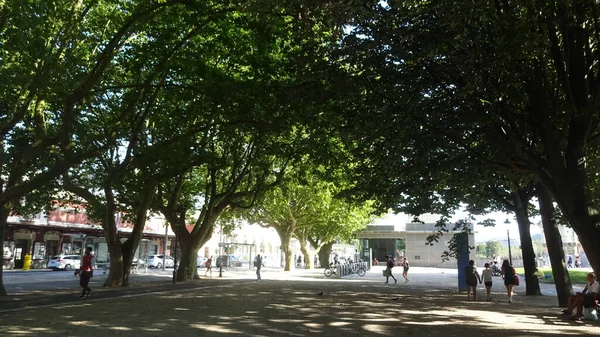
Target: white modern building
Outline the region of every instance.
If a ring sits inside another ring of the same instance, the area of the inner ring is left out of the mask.
[[[374,258],[376,258],[380,261],[384,261],[386,255],[393,254],[396,258],[403,257],[407,257],[411,266],[436,267],[448,267],[452,268],[456,267],[456,259],[442,262],[442,256],[445,251],[449,250],[448,244],[454,235],[461,232],[454,230],[454,224],[448,224],[443,228],[437,227],[435,223],[407,223],[396,225],[369,225],[365,231],[355,233],[360,240],[363,252],[370,249]],[[442,235],[438,237],[437,242],[428,243],[427,238],[432,235],[442,230]],[[468,234],[468,238],[469,246],[474,246],[474,238],[473,234]]]

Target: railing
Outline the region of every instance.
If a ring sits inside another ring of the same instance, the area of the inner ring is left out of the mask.
[[[360,267],[364,267],[366,271],[370,271],[370,264],[366,262],[359,262],[357,263],[349,263],[345,264],[337,265],[337,273],[338,277],[342,278],[354,274],[356,274]]]

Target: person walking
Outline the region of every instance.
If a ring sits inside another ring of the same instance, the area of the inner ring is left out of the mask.
[[[209,256],[211,257],[205,262],[206,271],[205,272],[205,277],[207,277],[207,275],[210,271],[210,277],[212,277],[212,260],[213,256]]]
[[[476,301],[476,290],[478,282],[481,283],[482,281],[478,272],[475,266],[475,262],[472,260],[470,260],[468,265],[464,270],[467,288],[468,301],[471,301],[471,292],[473,295],[473,301]]]
[[[257,277],[257,281],[260,281],[261,279],[261,273],[260,273],[262,265],[262,258],[260,254],[256,256],[254,264],[257,269],[256,272]]]
[[[407,274],[409,270],[409,263],[407,258],[405,257],[404,256],[402,263],[403,269],[403,273],[402,275],[405,279],[405,283],[408,283],[409,281]]]
[[[395,283],[397,283],[397,279],[393,276],[392,271],[393,266],[394,268],[394,263],[392,257],[393,256],[388,256],[386,255],[387,262],[386,269],[386,282],[384,283],[389,283],[389,277],[391,277],[393,278]]]
[[[487,298],[486,296],[487,301],[491,301],[491,297],[492,279],[493,274],[489,263],[485,263],[485,268],[482,272],[482,278],[486,288]]]
[[[82,288],[82,293],[80,298],[85,298],[89,296],[91,289],[88,285],[90,280],[93,276],[93,272],[92,261],[93,257],[92,252],[92,248],[87,246],[84,256],[82,260],[81,268],[79,273],[80,281],[80,285]]]
[[[501,271],[501,275],[504,280],[504,284],[505,284],[507,290],[508,300],[509,303],[512,303],[513,289],[515,285],[515,270],[510,264],[508,260],[504,260],[502,264]]]
[[[573,260],[571,256],[568,257],[567,266],[568,268],[572,268],[573,266]]]

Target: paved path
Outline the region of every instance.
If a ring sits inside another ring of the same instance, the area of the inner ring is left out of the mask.
[[[37,303],[32,302],[33,295],[13,296],[0,302],[0,309],[11,310],[0,313],[0,336],[134,336],[138,337],[161,336],[306,336],[313,335],[336,336],[496,336],[600,336],[600,325],[596,322],[572,322],[558,315],[555,298],[551,296],[534,297],[516,296],[513,304],[505,303],[503,290],[495,287],[494,302],[467,302],[464,294],[456,291],[456,272],[427,268],[411,268],[411,282],[407,284],[382,284],[381,268],[376,268],[363,278],[356,276],[341,280],[324,278],[322,270],[285,273],[272,269],[264,270],[262,283],[254,281],[254,274],[247,270],[234,270],[226,273],[224,278],[216,277],[174,285],[166,281],[147,282],[124,289],[95,289],[89,299],[82,301],[76,299],[76,290],[53,295],[37,296]],[[36,309],[26,309],[27,303],[35,305]]]

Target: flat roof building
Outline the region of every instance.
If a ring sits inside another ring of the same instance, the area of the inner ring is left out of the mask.
[[[451,259],[442,263],[442,256],[445,251],[449,250],[448,245],[454,234],[460,233],[460,230],[454,230],[454,224],[447,224],[443,227],[439,227],[436,223],[408,223],[399,225],[368,225],[366,230],[356,233],[357,237],[360,241],[362,250],[371,249],[373,258],[377,258],[380,261],[384,261],[386,255],[393,254],[397,260],[400,257],[407,257],[411,266],[434,267],[448,267],[452,268],[456,267],[456,259]],[[440,231],[444,233],[438,237],[437,242],[428,243],[427,238]],[[471,233],[469,236],[469,245],[474,247],[474,236],[470,227]]]

